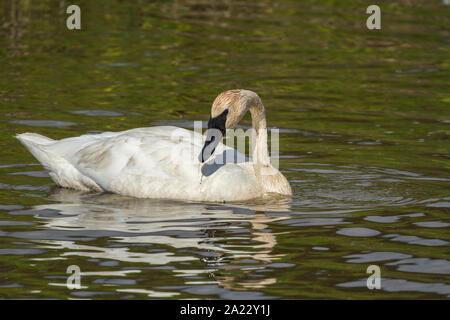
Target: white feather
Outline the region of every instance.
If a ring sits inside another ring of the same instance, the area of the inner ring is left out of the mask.
[[[258,95],[252,91],[240,89],[225,91],[218,96],[212,105],[212,115],[220,115],[227,108],[226,129],[233,128],[249,109],[251,114],[256,136],[252,162],[243,155],[221,143],[216,146],[214,156],[205,163],[200,163],[198,157],[204,143],[202,134],[184,129],[170,126],[139,128],[121,132],[106,132],[99,134],[93,134],[56,141],[34,133],[19,134],[17,137],[50,173],[50,177],[60,186],[81,190],[107,191],[123,195],[141,198],[159,198],[201,201],[241,201],[262,197],[270,193],[285,195],[291,195],[292,191],[288,181],[278,170],[271,165],[267,145],[267,131],[264,107]]]
[[[206,201],[239,201],[255,198],[262,195],[257,183],[251,162],[239,162],[235,159],[250,160],[243,155],[221,143],[216,147],[215,158],[201,164],[197,158],[203,144],[203,136],[198,133],[180,128],[168,126],[161,127],[141,128],[120,132],[108,132],[64,139],[57,141],[32,133],[19,134],[17,137],[50,173],[51,177],[59,186],[81,190],[106,191],[141,198],[161,198]],[[225,153],[233,154],[233,162],[222,165],[214,163]]]

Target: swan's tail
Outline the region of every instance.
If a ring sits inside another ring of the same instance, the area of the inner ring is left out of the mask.
[[[51,154],[47,151],[45,146],[56,141],[54,140],[38,134],[32,133],[22,133],[24,134],[19,134],[15,136],[30,152],[47,170],[51,170],[52,164],[51,158]]]
[[[24,133],[20,134],[17,134],[15,137],[21,141],[25,146],[28,141],[30,141],[34,143],[43,144],[47,144],[51,142],[54,142],[55,140],[49,138],[39,134],[33,133]]]
[[[15,136],[44,167],[48,171],[50,176],[55,183],[63,187],[86,191],[90,190],[103,191],[103,190],[96,182],[80,173],[73,165],[62,156],[51,150],[51,147],[59,141],[57,141],[35,133],[22,133]]]

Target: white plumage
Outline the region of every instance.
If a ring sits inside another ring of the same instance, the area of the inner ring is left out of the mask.
[[[233,160],[221,165],[213,158],[203,164],[196,156],[201,153],[205,138],[197,132],[171,126],[159,126],[161,127],[139,128],[121,132],[106,132],[99,134],[91,134],[59,140],[53,140],[35,133],[25,133],[17,135],[18,139],[49,172],[51,178],[59,186],[81,190],[104,191],[141,198],[159,198],[201,201],[241,201],[261,197],[268,193],[273,192],[289,195],[291,191],[287,181],[278,170],[264,163],[248,161],[243,155],[221,143],[215,147],[215,157],[221,157],[225,154],[232,155]],[[271,178],[261,177],[261,170],[274,170]],[[261,153],[261,147],[256,146],[256,152]],[[267,150],[267,141],[264,146]],[[277,187],[277,183],[283,185]]]

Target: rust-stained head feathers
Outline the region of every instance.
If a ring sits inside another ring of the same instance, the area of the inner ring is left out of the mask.
[[[228,90],[221,93],[217,96],[213,103],[211,111],[211,117],[212,119],[216,118],[222,114],[226,110],[228,110],[226,121],[226,129],[234,128],[237,123],[241,120],[249,108],[253,106],[257,107],[262,115],[264,112],[264,108],[258,95],[252,91],[241,89],[234,89],[232,90]]]
[[[225,109],[229,108],[233,105],[237,103],[240,97],[240,94],[241,90],[239,89],[235,89],[233,90],[228,90],[221,93],[217,96],[213,103],[211,111],[211,117],[214,118],[221,114]]]

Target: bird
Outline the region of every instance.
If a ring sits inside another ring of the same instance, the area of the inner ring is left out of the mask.
[[[292,190],[288,180],[280,171],[271,164],[268,149],[268,139],[265,109],[260,97],[253,91],[242,89],[234,89],[221,92],[213,102],[206,134],[173,126],[161,126],[137,128],[119,132],[106,132],[56,140],[34,133],[23,133],[15,136],[43,166],[48,172],[52,180],[59,186],[83,191],[106,192],[139,198],[147,198],[210,202],[237,202],[277,195],[284,197],[292,197]],[[251,158],[222,143],[223,137],[239,123],[248,110],[252,116],[253,149]]]

